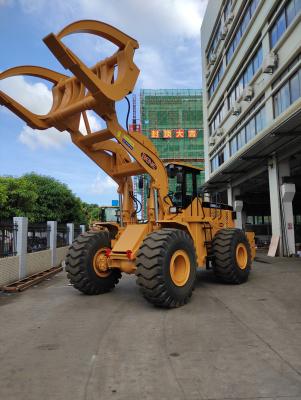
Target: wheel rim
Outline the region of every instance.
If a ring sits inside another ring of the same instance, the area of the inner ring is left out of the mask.
[[[173,283],[177,286],[184,286],[187,282],[189,278],[191,265],[190,264],[190,260],[186,252],[182,250],[177,250],[173,255],[170,262],[170,275]]]
[[[248,254],[246,246],[242,243],[239,243],[236,249],[236,261],[239,268],[243,270],[244,269],[247,267],[248,261]]]
[[[109,276],[110,275],[110,271],[108,269],[106,254],[106,249],[104,248],[100,248],[95,254],[93,258],[93,268],[95,272],[99,277],[104,278]]]

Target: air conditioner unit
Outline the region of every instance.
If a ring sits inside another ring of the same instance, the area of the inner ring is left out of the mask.
[[[223,40],[225,39],[228,32],[228,29],[226,25],[224,25],[220,34],[220,39]]]
[[[227,25],[231,24],[234,18],[234,13],[232,12],[230,13],[229,13],[226,23]]]
[[[241,106],[237,103],[235,103],[231,110],[231,114],[237,116],[241,113]]]
[[[265,59],[263,63],[263,72],[265,73],[272,74],[277,67],[278,63],[278,56],[276,53],[272,52],[270,52],[268,56]]]
[[[214,53],[210,55],[209,62],[210,65],[214,65],[216,61],[216,57],[217,58],[215,53]]]
[[[213,147],[215,145],[216,141],[217,140],[213,137],[210,137],[209,142],[209,146]]]
[[[242,96],[244,101],[251,101],[251,99],[252,99],[254,95],[254,91],[252,86],[246,86],[243,91],[243,92]]]
[[[224,129],[222,128],[217,128],[216,131],[216,136],[221,137],[224,133]]]

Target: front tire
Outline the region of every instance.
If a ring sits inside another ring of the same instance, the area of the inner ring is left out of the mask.
[[[146,238],[138,251],[136,263],[137,267],[136,273],[137,277],[137,282],[145,299],[154,305],[166,308],[173,308],[181,306],[188,302],[192,294],[196,278],[196,272],[197,264],[195,250],[193,242],[189,235],[185,232],[178,229],[165,229],[167,228],[150,233]]]
[[[248,279],[252,263],[250,245],[246,236],[242,230],[238,229],[222,229],[217,232],[212,241],[213,266],[213,271],[218,278],[224,282],[234,284],[240,284],[246,282]]]
[[[110,239],[109,232],[105,231],[99,232],[87,232],[80,235],[75,239],[69,249],[66,259],[66,266],[67,276],[73,286],[84,294],[91,295],[96,295],[106,293],[112,290],[118,282],[121,276],[121,272],[117,269],[112,269],[105,272],[100,272],[94,267],[95,263],[95,259],[101,250],[102,249],[110,248]]]

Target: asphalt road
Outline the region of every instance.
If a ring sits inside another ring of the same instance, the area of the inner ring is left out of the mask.
[[[256,262],[249,282],[240,286],[219,285],[210,272],[200,273],[192,300],[186,307],[173,310],[157,309],[145,302],[137,289],[134,277],[124,277],[112,293],[94,297],[83,296],[69,285],[63,272],[49,280],[18,295],[0,295],[0,399],[7,400],[156,400],[245,399],[301,400],[301,260],[279,260],[272,264]]]

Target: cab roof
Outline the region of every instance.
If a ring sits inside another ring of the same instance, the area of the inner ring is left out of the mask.
[[[182,166],[183,167],[187,170],[193,170],[195,172],[200,172],[204,170],[204,168],[197,167],[191,164],[182,162],[178,162],[174,161],[176,162],[171,162],[165,163],[165,167],[172,165]]]

